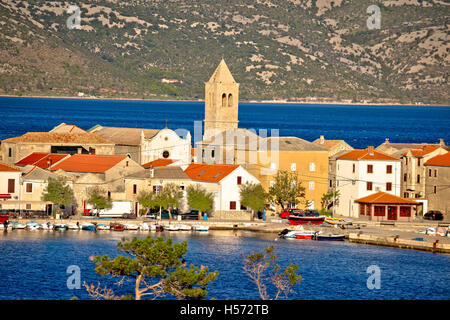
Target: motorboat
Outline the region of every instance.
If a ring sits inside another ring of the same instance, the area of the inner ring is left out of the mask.
[[[153,231],[161,232],[164,231],[164,227],[161,225],[157,224],[153,224],[151,225],[150,226],[150,230]]]
[[[207,231],[209,230],[209,226],[203,225],[193,225],[192,228],[193,231]]]
[[[325,216],[315,216],[297,215],[292,215],[288,217],[289,223],[291,225],[301,225],[305,224],[318,225],[323,223],[325,219]]]
[[[297,231],[296,235],[295,233],[295,238],[297,239],[306,240],[310,240],[315,239],[315,238],[317,231],[309,230],[305,230],[301,231]]]
[[[37,222],[31,221],[32,222],[27,222],[26,225],[26,229],[29,230],[38,230],[40,226],[39,225]]]
[[[324,241],[344,241],[345,239],[345,235],[343,234],[336,234],[319,232],[315,234],[315,240]]]
[[[126,230],[134,231],[139,230],[139,226],[137,225],[132,224],[128,223],[124,224],[125,231]]]
[[[14,222],[12,223],[12,227],[13,231],[15,229],[25,229],[26,227],[27,226],[19,222]]]
[[[85,222],[81,224],[81,228],[82,230],[91,231],[97,231],[97,226],[91,223]]]
[[[148,231],[150,230],[150,226],[146,223],[141,223],[139,226],[139,230],[144,231]]]
[[[176,225],[167,225],[166,227],[165,225],[165,230],[172,231],[178,231],[179,229],[180,228]]]
[[[97,230],[110,230],[110,226],[106,224],[97,224]]]
[[[305,239],[312,240],[317,232],[318,231],[309,230],[305,230],[301,227],[300,229],[294,229],[296,230],[289,229],[285,229],[279,233],[279,237],[289,239]]]
[[[191,231],[192,229],[193,228],[189,225],[181,224],[183,225],[178,225],[179,230],[182,231]]]
[[[324,222],[325,222],[332,225],[348,225],[352,224],[352,220],[343,218],[325,217]]]
[[[54,226],[54,230],[59,231],[61,231],[68,230],[68,226],[66,224],[60,223],[56,223]]]
[[[40,225],[40,229],[45,230],[53,230],[53,224],[49,223],[51,222],[47,222],[45,223],[41,223]]]
[[[80,226],[75,223],[69,223],[67,224],[68,230],[80,230]]]
[[[114,224],[110,224],[110,230],[117,231],[123,231],[125,230],[124,225],[123,225],[119,223],[112,223]]]

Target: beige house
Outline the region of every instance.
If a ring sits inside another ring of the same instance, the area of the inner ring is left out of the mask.
[[[439,210],[445,215],[444,219],[448,219],[450,215],[450,152],[444,154],[438,155],[426,161],[424,165],[425,169],[425,196],[428,201],[428,210]]]
[[[114,155],[126,155],[141,165],[159,159],[168,159],[179,160],[185,163],[190,163],[191,159],[191,135],[187,131],[184,138],[179,136],[176,132],[168,128],[160,129],[129,128],[123,127],[108,127],[97,125],[88,131],[102,138],[112,141],[115,144],[114,151]]]
[[[20,184],[21,182],[22,170],[16,167],[12,166],[2,163],[0,163],[0,209],[7,210],[20,210],[20,205],[21,189]]]
[[[8,164],[13,164],[24,158],[34,152],[50,153],[85,154],[99,154],[110,155],[114,154],[114,143],[96,135],[88,133],[65,133],[43,132],[29,132],[19,137],[16,137],[3,140],[1,144],[1,155],[4,162]]]

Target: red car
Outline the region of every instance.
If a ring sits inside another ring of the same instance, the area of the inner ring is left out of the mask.
[[[299,214],[303,213],[303,210],[295,208],[286,208],[281,211],[280,216],[283,219],[288,218],[290,215],[295,214]]]

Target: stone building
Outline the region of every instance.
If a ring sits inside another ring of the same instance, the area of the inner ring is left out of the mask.
[[[445,216],[444,220],[450,218],[450,152],[444,154],[438,155],[426,161],[424,165],[425,169],[425,197],[428,201],[428,210],[440,210]]]
[[[129,128],[123,127],[109,127],[98,125],[90,129],[89,132],[103,138],[110,140],[115,144],[114,151],[114,155],[126,155],[138,163],[143,164],[159,159],[166,159],[179,160],[187,164],[191,162],[191,136],[188,131],[184,138],[179,136],[176,132],[168,128],[160,129]]]

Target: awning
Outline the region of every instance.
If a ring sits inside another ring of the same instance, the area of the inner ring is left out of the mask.
[[[11,195],[9,194],[0,194],[0,199],[11,199]]]

